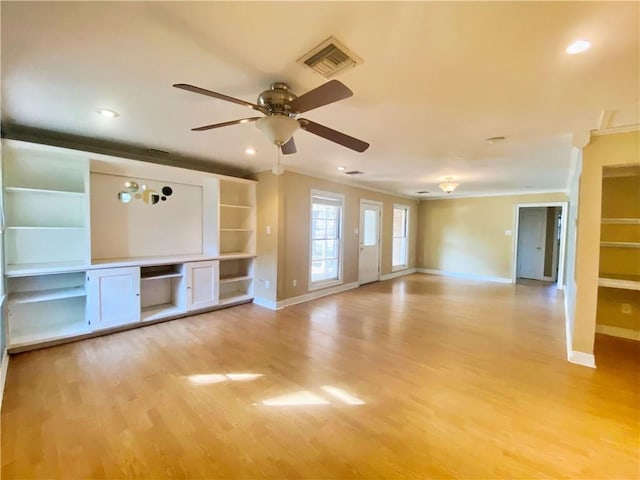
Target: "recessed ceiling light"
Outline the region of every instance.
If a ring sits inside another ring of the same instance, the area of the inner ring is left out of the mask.
[[[250,147],[248,147],[245,151],[246,154],[249,155],[253,155],[257,152],[256,151],[254,148]]]
[[[583,40],[576,40],[566,48],[566,53],[569,54],[576,54],[581,53],[589,49],[591,45],[589,41]]]
[[[115,118],[119,116],[119,113],[116,112],[112,110],[106,109],[98,109],[97,112],[102,116],[106,118]]]
[[[337,169],[339,171],[344,171],[345,169],[345,167],[343,166],[338,166]]]

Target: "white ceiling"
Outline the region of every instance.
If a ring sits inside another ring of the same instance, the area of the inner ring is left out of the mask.
[[[564,189],[567,183],[571,133],[599,128],[602,110],[627,109],[636,123],[639,100],[640,2],[584,2],[432,3],[404,2],[303,3],[141,2],[1,2],[2,25],[2,119],[5,127],[15,125],[150,147],[257,171],[269,169],[276,162],[276,150],[252,123],[206,132],[190,132],[192,127],[254,115],[244,107],[171,88],[173,83],[189,83],[251,101],[273,81],[287,81],[298,95],[325,82],[321,76],[295,63],[298,58],[332,34],[364,60],[362,65],[337,77],[355,92],[352,98],[309,112],[304,116],[369,142],[371,148],[361,155],[303,131],[295,134],[299,153],[282,158],[287,167],[317,175],[352,179],[336,171],[338,165],[367,172],[353,180],[374,188],[415,196],[417,190],[429,190],[439,196],[437,184],[450,175],[461,183],[456,195]],[[592,49],[580,55],[568,56],[563,49],[577,38],[590,40]],[[95,114],[101,107],[114,109],[122,115],[113,121]],[[504,143],[489,145],[483,139],[501,135],[508,137]],[[243,154],[248,145],[258,149],[254,158]]]

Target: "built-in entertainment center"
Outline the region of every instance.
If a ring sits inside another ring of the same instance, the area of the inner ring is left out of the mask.
[[[8,350],[14,352],[82,338],[250,301],[253,297],[253,276],[255,252],[255,181],[128,159],[13,140],[3,140],[2,157],[4,253],[6,285],[5,318]]]

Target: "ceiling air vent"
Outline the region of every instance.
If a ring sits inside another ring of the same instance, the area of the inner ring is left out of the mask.
[[[364,174],[364,172],[356,170],[353,170],[345,172],[346,175],[359,175]]]
[[[362,59],[356,55],[336,39],[334,37],[330,37],[312,50],[298,59],[298,63],[304,64],[312,69],[326,78],[330,78],[345,70],[362,63]]]

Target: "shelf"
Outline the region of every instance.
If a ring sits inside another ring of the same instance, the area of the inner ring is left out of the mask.
[[[220,232],[250,232],[254,231],[252,229],[240,228],[220,228]]]
[[[237,276],[221,277],[219,281],[220,284],[232,283],[237,282],[252,280],[253,277],[249,275],[245,275],[247,276]]]
[[[230,208],[247,209],[253,208],[252,206],[244,205],[223,204],[222,204],[220,204],[220,207],[226,208]]]
[[[151,280],[157,280],[162,279],[173,278],[182,277],[183,275],[184,274],[178,272],[176,273],[170,273],[151,276],[142,276],[141,279],[142,281]]]
[[[73,197],[84,197],[86,194],[83,192],[78,192],[57,190],[37,189],[33,188],[19,187],[5,187],[5,192],[14,193],[29,193],[49,195],[53,195]]]
[[[13,277],[53,273],[57,273],[74,272],[86,270],[87,266],[86,262],[78,261],[76,262],[61,262],[41,263],[9,264],[6,268],[6,276],[15,276]]]
[[[640,290],[640,274],[623,274],[605,273],[601,273],[598,282],[599,286],[604,287],[633,290]]]
[[[249,301],[253,299],[253,295],[247,294],[242,294],[240,295],[230,296],[228,297],[220,298],[218,304],[221,306],[235,303]]]
[[[36,291],[29,292],[11,293],[9,296],[9,303],[25,303],[49,301],[76,297],[85,296],[86,292],[84,287],[68,287],[66,288],[60,288]]]
[[[79,227],[59,226],[61,227],[55,226],[6,226],[7,230],[83,230],[87,227]]]
[[[88,323],[83,321],[84,322],[78,322],[62,327],[57,327],[55,330],[55,334],[43,332],[39,334],[21,335],[11,334],[9,348],[16,348],[29,345],[34,344],[58,340],[90,333]]]
[[[184,309],[177,306],[175,304],[167,303],[168,304],[155,305],[143,308],[141,312],[141,321],[149,321],[163,318],[174,315],[185,313]]]
[[[630,225],[640,225],[640,218],[602,218],[601,223],[604,224]]]
[[[640,248],[640,242],[612,242],[602,241],[604,242],[600,242],[600,246],[602,247],[617,248]]]

